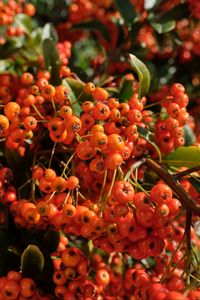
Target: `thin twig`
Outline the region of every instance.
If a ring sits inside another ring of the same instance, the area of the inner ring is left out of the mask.
[[[51,166],[52,161],[54,153],[55,153],[55,149],[57,144],[55,141],[53,148],[51,152],[51,156],[49,161],[48,168],[52,167]]]
[[[126,174],[124,178],[125,181],[127,181],[127,180],[130,176],[134,170],[142,166],[146,161],[145,159],[142,159],[134,163]]]
[[[184,176],[188,175],[194,172],[200,171],[200,165],[196,166],[192,168],[190,168],[188,169],[173,175],[172,176],[174,179],[175,180],[177,181],[178,180]]]
[[[171,174],[163,167],[151,159],[150,158],[146,158],[144,163],[147,166],[156,173],[159,177],[165,181],[168,186],[172,189],[179,199],[182,204],[183,205],[184,205],[186,209],[197,214],[199,217],[200,215],[200,205],[195,202],[183,188],[179,182],[175,181],[175,180]]]

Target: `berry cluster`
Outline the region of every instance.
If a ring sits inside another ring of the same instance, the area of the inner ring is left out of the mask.
[[[23,0],[18,1],[10,0],[5,3],[1,0],[0,7],[0,24],[2,27],[0,38],[0,43],[1,45],[5,43],[7,38],[10,37],[16,37],[24,34],[24,33],[23,29],[15,24],[15,15],[18,14],[22,13],[32,17],[35,13],[35,8],[33,4],[29,3],[25,3],[25,1]]]
[[[1,290],[0,295],[0,299],[4,300],[13,299],[39,299],[44,300],[48,298],[39,295],[36,286],[35,282],[30,278],[22,278],[22,276],[20,272],[14,271],[9,271],[6,277],[1,277],[0,280],[0,286]]]

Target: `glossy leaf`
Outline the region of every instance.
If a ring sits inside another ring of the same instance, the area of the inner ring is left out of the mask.
[[[176,22],[174,20],[170,20],[165,22],[160,21],[158,22],[152,21],[151,24],[154,29],[160,34],[172,31],[175,27],[176,26]]]
[[[123,77],[120,83],[119,90],[119,100],[122,101],[126,101],[130,100],[130,99],[133,94],[133,80],[127,80],[126,77]]]
[[[139,85],[138,95],[139,99],[146,95],[149,89],[150,83],[150,74],[145,64],[141,61],[134,55],[133,54],[129,54],[131,67],[132,67],[135,72],[137,73],[139,79],[140,87]]]
[[[72,30],[76,30],[78,29],[92,31],[97,31],[101,33],[104,38],[108,41],[110,41],[110,36],[107,27],[101,22],[97,20],[93,20],[91,21],[87,21],[75,24],[72,28]]]
[[[42,43],[42,47],[45,64],[45,65],[47,69],[51,74],[51,82],[56,85],[59,85],[60,83],[59,68],[60,70],[60,58],[58,52],[52,39],[46,38],[48,39],[44,39]]]
[[[183,127],[184,131],[184,136],[185,142],[185,146],[189,146],[195,143],[196,142],[196,138],[194,133],[190,126],[187,124]]]
[[[42,33],[42,48],[44,59],[45,65],[48,70],[51,74],[51,83],[58,85],[60,84],[60,80],[59,71],[61,63],[60,61],[60,57],[58,51],[56,47],[56,43],[58,39],[58,37],[56,31],[54,27],[51,23],[47,23],[44,27]]]
[[[36,27],[34,22],[33,19],[26,14],[22,14],[24,13],[20,14],[16,14],[14,17],[14,19],[16,26],[20,27],[26,34],[30,34],[32,31],[34,27]]]
[[[45,25],[42,32],[42,40],[49,39],[50,39],[55,43],[59,42],[58,41],[58,35],[53,25],[54,24],[49,23],[45,24]]]
[[[137,16],[137,14],[134,8],[134,7],[129,0],[123,1],[125,0],[115,0],[116,5],[121,15],[124,20],[125,23],[129,25],[130,24],[132,24],[135,20]]]
[[[77,95],[76,97],[75,93],[68,82],[68,80],[67,79],[63,79],[62,82],[63,85],[68,88],[68,97],[71,103],[74,103],[72,106],[73,111],[76,115],[80,116],[81,110],[82,112],[81,105],[79,103],[79,102],[75,103],[77,101]]]
[[[177,148],[174,152],[170,153],[169,155],[164,158],[164,162],[168,165],[178,167],[184,167],[191,168],[195,166],[200,165],[200,148],[196,146],[191,146],[187,147],[181,147]]]
[[[65,79],[70,86],[76,96],[78,97],[83,90],[85,85],[85,83],[80,80],[72,78],[67,78]]]
[[[155,142],[153,136],[153,134],[147,129],[140,126],[137,126],[138,131],[139,135],[149,142],[156,150],[158,154],[159,160],[161,163],[161,154],[159,148]]]
[[[35,245],[30,244],[24,251],[22,254],[21,259],[21,269],[23,276],[32,277],[34,277],[38,275],[42,272],[44,265],[44,258],[43,254],[39,248]]]
[[[144,0],[144,7],[146,10],[150,10],[155,7],[159,5],[163,0]]]

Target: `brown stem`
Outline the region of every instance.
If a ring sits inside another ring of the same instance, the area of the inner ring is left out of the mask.
[[[172,175],[175,180],[179,180],[181,178],[186,175],[188,175],[194,172],[200,171],[200,165],[196,166],[192,168],[190,168],[188,169],[173,175]]]
[[[186,209],[197,214],[199,217],[200,215],[200,205],[196,204],[196,203],[186,192],[182,187],[179,182],[177,182],[169,172],[160,165],[151,159],[146,157],[145,164],[147,166],[156,173],[159,177],[165,181],[167,185],[169,185],[171,189],[172,189],[179,199],[182,204],[183,205],[184,205]]]

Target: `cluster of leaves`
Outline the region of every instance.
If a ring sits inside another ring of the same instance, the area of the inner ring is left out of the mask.
[[[99,32],[108,44],[112,38],[108,33],[108,29],[101,21],[95,20],[85,20],[72,26],[72,30],[85,30],[92,34],[93,42],[88,42],[86,48],[84,45],[88,39],[87,35],[86,40],[82,39],[75,43],[73,50],[74,52],[71,63],[76,64],[79,52],[83,53],[83,56],[89,57],[87,67],[85,59],[78,62],[79,70],[83,80],[89,79],[96,74],[89,72],[91,65],[91,61],[94,57],[93,55],[87,56],[88,53],[94,53],[96,49],[105,57],[105,66],[104,72],[105,74],[107,64],[112,63],[114,57],[114,61],[122,61],[126,60],[127,52],[133,53],[147,65],[152,75],[151,88],[152,92],[158,89],[161,85],[179,81],[186,86],[191,95],[195,95],[199,98],[198,86],[194,86],[191,82],[194,74],[199,74],[198,65],[199,56],[194,56],[192,61],[183,63],[180,70],[180,60],[178,55],[164,57],[160,58],[155,56],[149,59],[147,55],[148,49],[145,43],[139,43],[136,39],[138,33],[141,28],[145,26],[152,28],[157,47],[161,54],[168,45],[172,48],[174,54],[182,47],[183,42],[178,35],[176,25],[178,21],[189,18],[189,22],[194,26],[199,22],[190,16],[188,3],[180,3],[168,11],[162,11],[161,7],[165,1],[144,1],[145,17],[141,21],[142,14],[137,12],[130,0],[125,1],[121,0],[115,0],[107,12],[108,13],[118,9],[122,18],[113,17],[109,19],[115,24],[116,28],[117,41],[114,50],[111,46],[110,49],[98,49],[98,40],[94,45],[94,34]],[[96,37],[100,37],[98,33]]]

